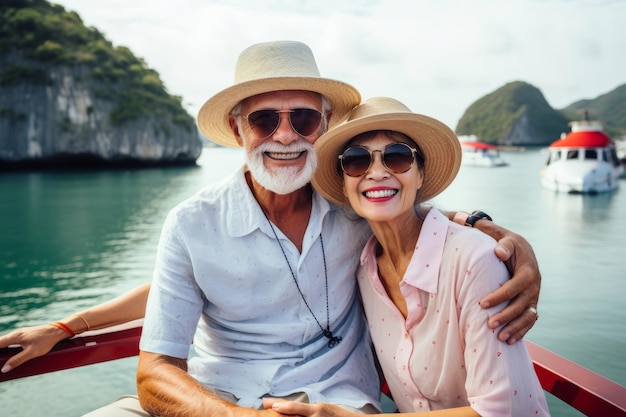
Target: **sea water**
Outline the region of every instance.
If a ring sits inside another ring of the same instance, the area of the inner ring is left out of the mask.
[[[151,279],[160,228],[169,209],[204,186],[236,170],[243,162],[242,150],[206,147],[196,167],[159,168],[139,170],[0,173],[0,334],[18,327],[49,322],[111,298]],[[526,337],[531,341],[626,386],[626,312],[623,306],[626,299],[626,242],[626,181],[621,180],[619,191],[593,196],[555,194],[541,188],[539,172],[547,155],[540,148],[519,152],[502,153],[511,165],[497,168],[462,167],[456,181],[433,202],[442,209],[470,211],[480,209],[490,214],[497,223],[523,235],[533,245],[543,277],[539,308],[540,319]],[[134,357],[81,368],[0,383],[1,415],[30,416],[36,415],[77,416],[110,402],[121,395],[136,393],[134,373],[138,360]],[[552,416],[580,416],[557,399],[548,397]]]

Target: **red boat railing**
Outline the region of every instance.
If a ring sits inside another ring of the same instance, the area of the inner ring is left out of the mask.
[[[143,320],[137,320],[126,324],[96,331],[86,332],[71,339],[60,342],[46,355],[32,359],[13,370],[7,373],[0,373],[0,382],[52,372],[94,364],[139,355],[139,341],[142,328]],[[21,350],[20,346],[0,349],[0,369],[6,360]]]
[[[529,341],[526,341],[537,374],[544,390],[586,415],[593,417],[626,417],[626,387],[608,379]],[[135,322],[98,332],[89,332],[60,343],[46,355],[32,360],[5,374],[0,373],[0,382],[103,362],[137,355],[142,321]],[[0,368],[8,358],[19,351],[19,347],[0,349]]]

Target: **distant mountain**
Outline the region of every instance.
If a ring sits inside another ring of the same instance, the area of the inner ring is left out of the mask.
[[[549,105],[539,89],[525,82],[518,81],[507,84],[473,103],[465,112],[457,124],[456,131],[457,135],[476,135],[481,141],[501,145],[547,145],[558,139],[563,132],[569,132],[569,122],[582,119],[586,111],[591,119],[601,121],[607,134],[615,138],[626,134],[626,84],[593,100],[581,100],[561,110],[555,110]]]
[[[44,0],[0,0],[0,169],[48,166],[166,165],[194,164],[203,147],[194,120],[183,107],[181,98],[168,93],[158,74],[127,48],[113,45],[97,29],[85,26],[78,14]]]
[[[583,114],[587,112],[590,119],[596,120],[600,120],[603,124],[605,132],[610,136],[615,138],[626,135],[626,83],[609,92],[594,99],[587,99],[578,101],[561,110],[562,113],[572,120],[576,120],[581,119]]]
[[[550,107],[540,90],[530,84],[520,81],[515,81],[507,84],[473,103],[465,112],[459,121],[455,131],[459,135],[476,135],[481,141],[501,145],[544,145],[550,143],[559,137],[562,132],[568,131],[568,120],[564,115]]]

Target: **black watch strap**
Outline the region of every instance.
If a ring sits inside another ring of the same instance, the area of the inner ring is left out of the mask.
[[[475,222],[482,219],[493,221],[493,220],[489,215],[482,211],[478,210],[476,210],[469,215],[466,221],[466,224],[472,227],[474,227]]]

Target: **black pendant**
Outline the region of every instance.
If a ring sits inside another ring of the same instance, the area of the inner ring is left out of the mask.
[[[343,337],[334,336],[332,332],[328,329],[327,329],[323,331],[324,336],[329,339],[328,346],[330,348],[332,348],[341,342],[342,338]]]

